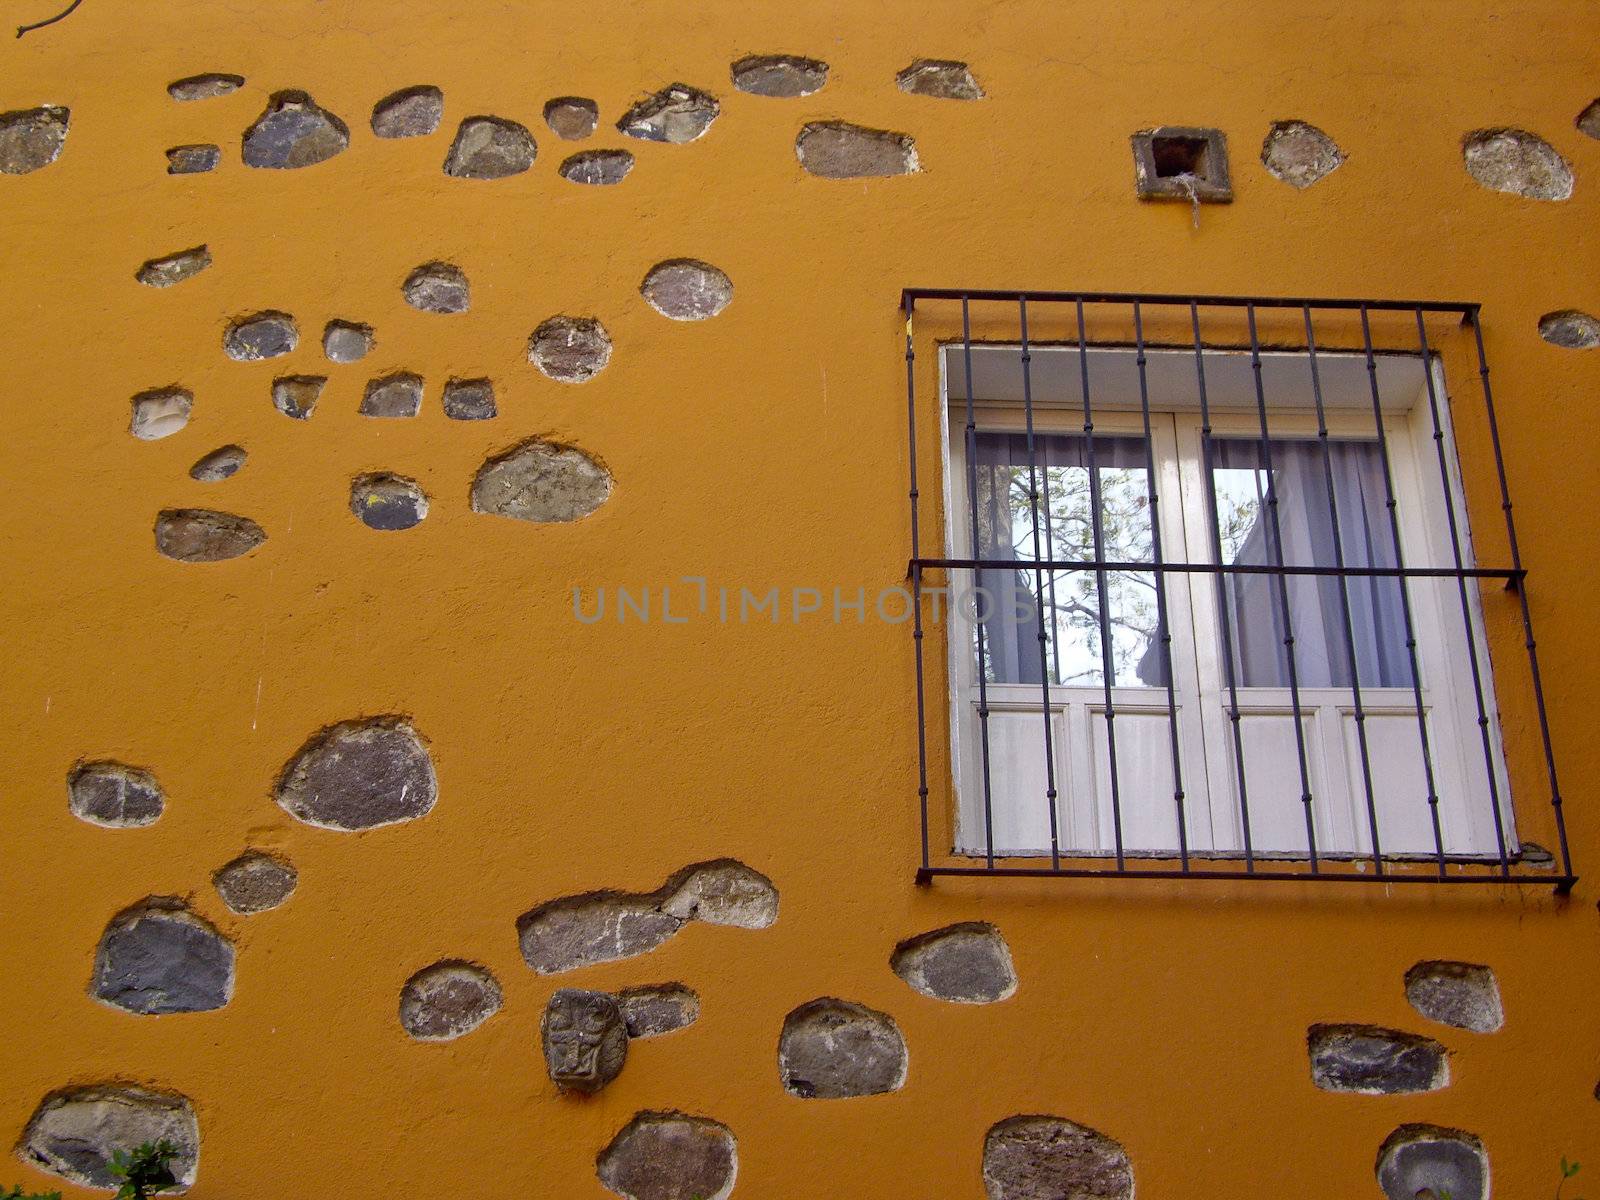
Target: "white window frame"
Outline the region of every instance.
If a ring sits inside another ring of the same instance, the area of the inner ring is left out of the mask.
[[[1475,638],[1491,732],[1489,758],[1507,854],[1516,853],[1512,808],[1476,584],[1469,583],[1465,624],[1455,578],[1408,580],[1444,850],[1451,858],[1498,858],[1494,808],[1465,641]],[[950,743],[956,796],[955,854],[1036,857],[1050,853],[1039,684],[987,684],[991,804],[985,815],[971,608],[956,602],[948,609]],[[1188,849],[1194,854],[1230,857],[1245,852],[1213,574],[1170,572],[1165,577]],[[1399,523],[1401,560],[1407,567],[1452,564],[1444,487],[1455,509],[1466,567],[1474,563],[1441,366],[1431,362],[1449,478],[1441,480],[1420,360],[1384,362],[1414,385],[1383,396],[1383,425]],[[1050,686],[1057,806],[1057,845],[1063,856],[1094,857],[1115,853],[1102,688]],[[1176,825],[1167,688],[1113,687],[1124,853],[1134,856],[1175,857]],[[1253,853],[1262,858],[1307,858],[1290,688],[1240,688],[1238,692]],[[1351,688],[1301,688],[1299,692],[1320,858],[1368,858],[1371,844]],[[1384,857],[1429,858],[1435,854],[1412,688],[1361,687]],[[1212,563],[1200,410],[1192,404],[1165,403],[1152,396],[1151,424],[1165,561]],[[965,447],[966,397],[951,395],[950,381],[964,379],[959,347],[941,355],[942,445],[946,555],[971,556]],[[1210,419],[1213,437],[1261,437],[1254,394],[1231,394],[1213,384]],[[1082,435],[1082,402],[1034,384],[1033,425],[1039,434]],[[974,423],[979,431],[1024,432],[1027,414],[1015,398],[983,399],[983,372],[975,372]],[[1318,425],[1308,399],[1277,407],[1268,399],[1268,426],[1272,438],[1315,438]],[[1143,435],[1143,412],[1124,401],[1092,406],[1096,435]],[[1375,439],[1371,402],[1326,411],[1331,437]],[[973,571],[950,570],[952,595],[974,588]],[[1051,354],[1077,355],[1076,348],[1033,348],[1034,361]],[[1091,348],[1091,353],[1132,356],[1133,351]],[[1234,352],[1206,351],[1215,366]],[[1321,352],[1324,369],[1344,355]]]

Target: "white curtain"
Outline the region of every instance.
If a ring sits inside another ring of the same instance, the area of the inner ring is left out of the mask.
[[[1224,561],[1244,565],[1338,566],[1332,509],[1329,502],[1329,465],[1338,522],[1338,541],[1345,567],[1395,567],[1398,561],[1386,501],[1380,445],[1370,441],[1329,441],[1327,460],[1316,441],[1217,439],[1211,445],[1214,510],[1222,525]],[[1223,575],[1221,589],[1232,640],[1235,681],[1239,686],[1289,686],[1286,637],[1292,629],[1298,684],[1305,687],[1350,687],[1352,642],[1359,684],[1364,687],[1410,687],[1412,683],[1399,578],[1287,575],[1287,612],[1278,577],[1265,574]],[[1340,595],[1342,586],[1349,601],[1348,627]],[[1277,523],[1273,524],[1268,499],[1277,499]],[[1266,468],[1269,448],[1272,469],[1270,481]]]

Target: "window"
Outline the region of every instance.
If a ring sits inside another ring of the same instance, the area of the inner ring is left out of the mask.
[[[1357,877],[1403,876],[1408,859],[1452,870],[1481,864],[1508,876],[1520,853],[1480,584],[1521,583],[1520,569],[1477,568],[1439,354],[1365,346],[1263,346],[1249,309],[1250,345],[1153,343],[1136,311],[1135,338],[1096,344],[1085,337],[1081,303],[1057,342],[974,341],[969,328],[940,352],[943,558],[913,560],[913,571],[942,568],[949,600],[945,636],[953,873],[1020,866],[1065,873],[1152,873],[1160,861],[1229,863],[1269,875],[1275,862]]]

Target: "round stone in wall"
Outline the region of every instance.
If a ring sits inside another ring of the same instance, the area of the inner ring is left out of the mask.
[[[687,143],[698,139],[706,133],[720,112],[719,102],[709,94],[683,83],[675,83],[631,107],[616,125],[620,132],[638,139],[677,144]]]
[[[1539,333],[1544,340],[1558,347],[1585,350],[1600,347],[1600,319],[1579,310],[1560,310],[1543,315],[1539,321]]]
[[[900,942],[889,959],[892,970],[918,993],[937,999],[959,1003],[984,1004],[1006,999],[1016,991],[1017,981],[1008,946],[998,930],[991,923],[969,922],[949,926]]]
[[[113,1152],[163,1140],[173,1143],[178,1152],[170,1167],[179,1187],[186,1188],[195,1182],[200,1150],[200,1129],[190,1100],[178,1094],[153,1091],[116,1082],[63,1089],[49,1095],[38,1105],[15,1150],[22,1161],[82,1187],[112,1191],[123,1182],[111,1172]]]
[[[1319,128],[1305,121],[1288,120],[1273,123],[1265,139],[1261,153],[1261,161],[1271,176],[1299,189],[1307,188],[1338,168],[1345,160],[1345,155],[1332,138]]]
[[[1376,1170],[1379,1185],[1389,1200],[1415,1200],[1419,1197],[1447,1197],[1451,1200],[1484,1200],[1488,1193],[1489,1165],[1487,1155],[1480,1140],[1470,1133],[1426,1124],[1408,1124],[1398,1128],[1385,1141],[1379,1152]]]
[[[451,1040],[471,1032],[499,1010],[502,1004],[501,988],[491,973],[483,967],[464,961],[447,959],[416,972],[402,988],[399,1004],[399,1019],[407,1033],[418,1040],[431,1041]]]
[[[612,185],[622,182],[634,167],[634,158],[631,153],[621,150],[593,150],[575,154],[564,160],[558,170],[563,178],[576,183],[599,186]]]
[[[838,121],[813,122],[803,127],[796,139],[796,155],[803,169],[814,175],[837,179],[895,176],[919,172],[920,166],[913,139],[904,134],[868,128]]]
[[[1596,99],[1587,106],[1578,116],[1575,121],[1575,125],[1578,130],[1591,138],[1600,139],[1600,99]]]
[[[778,98],[798,98],[818,92],[826,84],[829,68],[826,63],[806,57],[787,55],[751,55],[734,62],[731,67],[732,82],[738,90],[755,95]]]
[[[1024,1115],[1007,1118],[989,1129],[983,1146],[982,1175],[988,1200],[1131,1200],[1134,1194],[1133,1170],[1126,1151],[1117,1141],[1093,1129],[1059,1117],[1044,1115]]]
[[[591,99],[579,97],[560,97],[548,101],[544,107],[544,118],[551,131],[564,140],[581,140],[593,134],[598,124],[598,105]]]
[[[225,1005],[232,996],[234,972],[234,948],[217,930],[173,897],[153,897],[114,917],[101,938],[95,962],[91,992],[100,1001],[139,1015],[156,1015],[215,1010]]]
[[[247,452],[239,445],[231,444],[219,448],[205,455],[190,468],[190,477],[199,482],[220,482],[231,477],[241,469],[247,460]]]
[[[30,173],[53,163],[61,153],[69,131],[70,112],[67,108],[48,106],[38,108],[0,113],[0,173],[18,175]]]
[[[383,531],[398,531],[412,528],[421,523],[428,513],[428,498],[416,480],[388,473],[374,473],[359,476],[352,482],[350,505],[352,513],[371,529]]]
[[[293,419],[300,420],[310,419],[327,381],[326,376],[288,376],[275,379],[272,385],[272,396],[274,407],[280,412]]]
[[[207,246],[203,245],[148,260],[136,272],[137,282],[155,288],[166,288],[192,278],[212,265],[212,259]]]
[[[1513,128],[1495,128],[1475,131],[1465,136],[1462,143],[1464,166],[1473,179],[1486,188],[1537,200],[1562,201],[1569,199],[1574,189],[1574,178],[1571,166],[1555,148],[1533,133]]]
[[[626,1200],[725,1200],[732,1193],[737,1173],[737,1143],[730,1129],[715,1120],[676,1112],[641,1112],[630,1121],[600,1154],[597,1160],[597,1177],[607,1189]]]
[[[143,392],[133,397],[130,430],[133,436],[141,440],[158,440],[176,433],[188,424],[192,409],[193,395],[184,388],[169,387]]]
[[[1385,1095],[1430,1092],[1448,1086],[1450,1081],[1448,1059],[1444,1046],[1431,1039],[1397,1030],[1357,1024],[1316,1024],[1309,1028],[1307,1040],[1313,1084],[1324,1091]]]
[[[86,822],[108,828],[132,828],[151,825],[163,814],[164,795],[155,777],[149,771],[108,760],[79,763],[68,775],[69,808],[73,815]]]
[[[269,310],[236,318],[224,333],[223,348],[228,357],[237,361],[255,361],[283,356],[292,352],[298,344],[298,332],[293,316],[280,311]]]
[[[255,521],[239,515],[207,509],[169,509],[158,513],[155,530],[157,552],[167,558],[190,563],[208,563],[224,561],[243,556],[267,540],[266,532]]]
[[[470,291],[467,276],[461,268],[450,263],[435,261],[418,266],[410,273],[403,285],[403,294],[408,304],[421,311],[444,314],[466,313],[470,306]]]
[[[212,172],[221,162],[221,150],[216,144],[188,144],[169,148],[165,153],[168,161],[167,173],[171,175],[183,175]]]
[[[484,378],[465,379],[453,378],[447,381],[442,391],[442,404],[446,417],[453,420],[476,420],[493,419],[497,414],[497,410],[494,386],[491,380]]]
[[[674,320],[687,321],[703,320],[718,315],[733,299],[733,285],[725,273],[710,264],[695,259],[675,259],[656,264],[641,283],[641,293],[655,311]]]
[[[765,929],[777,921],[779,909],[779,893],[770,878],[735,859],[721,859],[691,865],[674,874],[661,889],[660,911],[683,921],[696,920],[708,924],[749,929]]]
[[[1405,990],[1408,1001],[1424,1017],[1443,1024],[1478,1033],[1496,1032],[1504,1025],[1504,1013],[1500,994],[1494,972],[1487,966],[1451,961],[1428,961],[1415,964],[1405,975]]]
[[[303,168],[325,161],[348,149],[349,129],[341,119],[318,106],[307,93],[293,90],[274,93],[263,113],[244,135],[242,153],[243,162],[250,167],[273,169]]]
[[[540,324],[531,337],[528,349],[529,360],[545,375],[562,382],[579,383],[588,381],[606,367],[612,354],[612,344],[608,333],[597,319],[589,317],[554,316]]]
[[[169,84],[167,90],[173,101],[190,102],[229,95],[244,85],[245,78],[236,74],[224,73],[205,73],[179,79]]]
[[[235,913],[249,915],[274,909],[288,900],[297,886],[298,876],[293,866],[286,861],[260,851],[248,851],[217,870],[213,876],[213,884],[224,903]]]
[[[474,116],[462,121],[444,163],[444,172],[452,177],[488,180],[504,178],[525,172],[531,168],[537,153],[536,143],[527,129],[517,122],[491,116]]]
[[[325,357],[332,362],[343,364],[359,361],[369,353],[375,344],[374,332],[371,326],[361,323],[337,319],[328,322],[323,333],[323,349]]]
[[[807,1002],[787,1015],[780,1035],[778,1058],[780,1077],[787,1093],[806,1099],[834,1099],[875,1095],[895,1091],[904,1085],[908,1067],[906,1043],[891,1016],[852,1002],[826,997]]]
[[[316,733],[286,765],[275,786],[275,801],[295,818],[315,826],[342,831],[364,830],[416,819],[431,811],[437,799],[437,782],[432,762],[423,740],[403,717],[386,716],[360,719],[335,725]]]
[[[400,372],[370,380],[365,387],[359,410],[360,415],[378,418],[413,418],[420,412],[424,382],[419,375],[408,372]]]
[[[420,85],[399,90],[380,100],[374,108],[371,118],[371,128],[376,136],[389,139],[425,136],[437,131],[443,113],[443,94],[439,88],[429,85]]]
[[[573,522],[596,511],[608,499],[612,488],[612,478],[603,466],[576,448],[533,439],[487,461],[476,474],[471,491],[471,508],[476,512],[493,514],[531,522]]]
[[[918,59],[897,74],[896,83],[901,91],[914,95],[957,100],[977,100],[983,98],[984,93],[965,62],[949,60]]]

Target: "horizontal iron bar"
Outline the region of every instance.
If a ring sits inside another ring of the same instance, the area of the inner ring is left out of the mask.
[[[971,558],[912,558],[908,564],[908,573],[917,568],[1046,571],[1121,571],[1147,573],[1298,575],[1362,578],[1478,578],[1520,580],[1527,575],[1523,568],[1399,568],[1232,564],[1222,565],[1202,563],[1149,562],[1106,560],[1046,560]]]
[[[1320,871],[1316,873],[1261,870],[1250,872],[1239,870],[1228,871],[1131,869],[984,867],[922,867],[917,869],[916,882],[920,885],[929,884],[934,877],[974,877],[997,876],[1040,878],[1175,880],[1199,880],[1321,882],[1456,884],[1532,884],[1550,886],[1559,894],[1568,894],[1580,877],[1572,875],[1487,873],[1491,868],[1486,865],[1482,874],[1390,873],[1378,874]]]
[[[940,288],[907,288],[902,290],[902,305],[924,299],[1017,302],[1109,303],[1175,306],[1288,308],[1389,311],[1427,311],[1468,315],[1476,313],[1482,307],[1477,303],[1444,301],[1404,300],[1317,299],[1288,297],[1244,297],[1094,292],[975,290]]]

